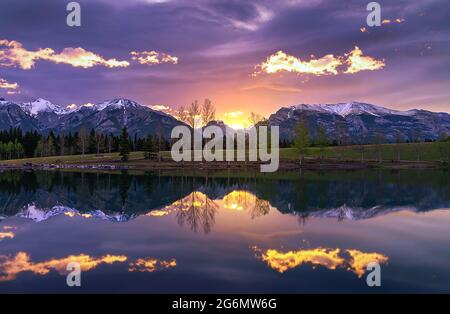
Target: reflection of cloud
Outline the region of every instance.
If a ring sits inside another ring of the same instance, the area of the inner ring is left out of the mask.
[[[312,56],[311,55],[310,60],[306,61],[291,55],[288,55],[282,51],[280,51],[270,56],[262,63],[255,68],[260,70],[253,74],[256,75],[261,73],[272,74],[286,72],[301,74],[309,74],[318,76],[323,75],[336,75],[343,73],[355,73],[366,70],[378,70],[383,68],[385,64],[383,60],[377,60],[370,56],[364,56],[362,50],[358,47],[356,47],[344,56],[334,56],[332,53],[319,58]],[[339,69],[346,64],[348,68],[343,72]]]
[[[351,260],[348,263],[350,268],[358,277],[362,277],[365,272],[367,265],[372,262],[376,262],[380,264],[388,262],[388,257],[382,254],[376,253],[366,253],[356,250],[349,249],[345,251],[351,256]]]
[[[116,59],[105,59],[99,55],[84,49],[80,47],[76,48],[69,47],[63,49],[60,53],[56,53],[52,48],[40,48],[35,51],[24,49],[21,43],[16,41],[0,40],[0,66],[19,66],[20,68],[28,70],[34,67],[36,61],[41,60],[46,60],[51,62],[68,64],[74,67],[89,68],[95,66],[102,66],[110,68],[119,67],[125,67],[129,66],[129,62],[125,61],[120,61]]]
[[[15,235],[14,233],[9,231],[10,232],[0,232],[0,240],[2,240],[6,238],[12,239],[12,237],[13,239]]]
[[[133,50],[130,54],[132,59],[137,61],[141,64],[146,65],[153,65],[165,63],[178,64],[179,59],[176,57],[169,54],[164,53],[155,51],[144,51],[138,52]]]
[[[117,262],[125,262],[128,258],[123,255],[109,255],[109,254],[99,258],[95,258],[85,254],[73,255],[59,259],[52,259],[47,261],[35,263],[30,261],[30,256],[25,252],[18,252],[15,257],[5,256],[0,256],[0,281],[7,281],[14,280],[19,273],[26,272],[32,272],[39,275],[44,275],[48,273],[53,269],[57,271],[58,273],[63,274],[67,272],[66,268],[68,264],[72,262],[79,263],[82,271],[87,271],[97,267],[101,264],[111,264]]]
[[[388,19],[386,19],[382,20],[382,24],[386,24],[397,23],[399,24],[404,22],[406,20],[402,18],[398,18],[396,19],[392,19],[394,20]]]
[[[163,269],[175,267],[177,264],[175,259],[166,260],[162,260],[154,258],[140,258],[130,264],[128,271],[133,272],[152,272]]]
[[[14,90],[18,88],[20,88],[19,87],[18,83],[11,83],[6,80],[6,79],[0,77],[0,89],[10,89]]]
[[[346,63],[348,66],[347,70],[343,73],[355,73],[366,70],[371,70],[369,71],[378,70],[384,68],[385,64],[383,60],[377,60],[369,56],[363,56],[363,53],[359,47],[355,47],[349,54],[345,54],[347,58]]]
[[[259,258],[265,262],[266,262],[269,267],[281,273],[306,263],[323,266],[329,269],[334,269],[344,263],[344,258],[339,257],[340,249],[334,249],[318,248],[316,249],[283,252],[273,249],[269,249],[263,252]]]
[[[257,257],[263,261],[266,262],[269,267],[281,273],[306,263],[322,266],[328,269],[333,270],[339,267],[347,267],[347,269],[353,272],[360,278],[364,273],[368,264],[372,262],[376,262],[380,264],[388,262],[388,257],[379,253],[367,253],[354,249],[350,249],[345,251],[350,255],[350,259],[340,256],[340,249],[321,248],[282,252],[275,249],[268,249],[264,251],[254,246],[253,249],[257,253]]]

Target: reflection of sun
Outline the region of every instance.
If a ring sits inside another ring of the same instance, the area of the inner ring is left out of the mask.
[[[256,196],[249,192],[242,190],[235,190],[226,195],[222,200],[224,204],[223,205],[224,208],[234,210],[240,211],[246,209],[251,205],[255,206],[254,205],[256,200]]]

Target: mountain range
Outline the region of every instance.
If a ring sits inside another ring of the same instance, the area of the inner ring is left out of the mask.
[[[280,108],[268,118],[269,125],[280,127],[280,134],[281,140],[292,140],[295,134],[295,126],[302,118],[306,123],[313,138],[317,136],[318,126],[322,126],[330,139],[337,139],[350,142],[370,142],[375,140],[378,134],[382,134],[384,142],[426,140],[436,140],[443,134],[450,135],[450,114],[415,109],[406,111],[400,111],[361,102],[350,102],[334,104],[303,104]],[[87,130],[93,129],[105,133],[119,134],[122,128],[126,125],[130,134],[140,137],[150,134],[154,135],[158,133],[168,138],[173,127],[183,123],[171,115],[142,105],[127,99],[119,98],[97,104],[90,104],[79,107],[73,106],[63,107],[41,98],[32,102],[24,103],[17,103],[0,99],[0,130],[18,127],[25,131],[34,130],[44,133],[52,131],[56,134],[79,131],[83,127]],[[226,125],[221,121],[213,121],[209,125],[217,125],[224,129]]]
[[[275,125],[280,127],[280,139],[292,139],[295,134],[295,127],[298,122],[303,119],[308,127],[313,138],[317,137],[317,130],[319,126],[323,127],[329,138],[342,140],[355,143],[368,143],[374,141],[381,134],[383,142],[435,140],[444,134],[450,135],[450,114],[415,109],[406,111],[394,110],[379,106],[357,102],[329,104],[319,104],[315,105],[303,104],[281,108],[269,117],[269,125]]]
[[[38,131],[44,133],[48,133],[52,131],[56,134],[63,133],[76,132],[83,128],[87,130],[94,129],[103,133],[108,133],[119,134],[123,126],[127,126],[129,134],[143,137],[149,134],[159,134],[169,139],[172,128],[183,123],[172,116],[160,111],[154,110],[146,106],[141,105],[136,102],[127,99],[119,98],[97,104],[91,104],[73,108],[69,106],[67,108],[54,104],[47,100],[40,99],[27,103],[16,103],[3,100],[0,100],[0,130],[18,127],[25,131]]]

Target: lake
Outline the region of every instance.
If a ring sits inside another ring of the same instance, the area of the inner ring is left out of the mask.
[[[0,292],[63,292],[227,293],[396,292],[450,292],[450,173],[446,171],[414,170],[393,171],[375,170],[276,173],[219,172],[201,173],[186,170],[182,172],[111,172],[5,171],[0,174]],[[81,287],[70,287],[66,284],[67,266],[71,262],[79,263],[81,270]],[[371,262],[378,262],[381,272],[381,287],[368,287],[366,265]]]

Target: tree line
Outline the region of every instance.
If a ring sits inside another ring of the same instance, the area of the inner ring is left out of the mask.
[[[383,145],[388,141],[382,129],[377,129],[371,137],[367,137],[362,134],[356,140],[352,140],[349,135],[344,122],[336,121],[334,127],[334,133],[333,138],[328,137],[325,127],[319,123],[314,130],[315,136],[313,137],[310,131],[311,130],[305,118],[301,118],[295,126],[294,131],[295,136],[292,145],[295,148],[299,151],[300,161],[302,164],[306,155],[310,147],[319,147],[319,158],[323,160],[326,146],[355,146],[359,152],[362,162],[365,157],[366,144],[372,144],[376,150],[378,162],[382,160],[382,153]],[[418,130],[413,130],[407,140],[401,132],[397,131],[393,141],[396,146],[397,161],[401,159],[401,143],[413,143],[430,142],[431,140],[424,139]],[[435,140],[442,160],[446,160],[450,159],[450,137],[446,132],[441,132],[439,138]],[[418,145],[414,145],[414,147],[418,162],[421,158],[421,152],[422,146]],[[341,158],[343,158],[344,150],[341,149]]]
[[[144,151],[149,153],[170,149],[170,142],[162,136],[158,135],[149,135],[145,137],[140,137],[136,134],[133,136],[129,135],[126,126],[120,135],[116,135],[112,133],[105,134],[101,132],[97,132],[92,128],[88,133],[85,128],[81,128],[78,132],[71,132],[63,134],[56,134],[52,132],[46,134],[35,131],[28,131],[24,132],[19,128],[11,128],[7,130],[0,131],[0,160],[24,158],[41,157],[73,155],[96,154],[120,152],[123,159],[127,159],[129,153],[133,151]]]

